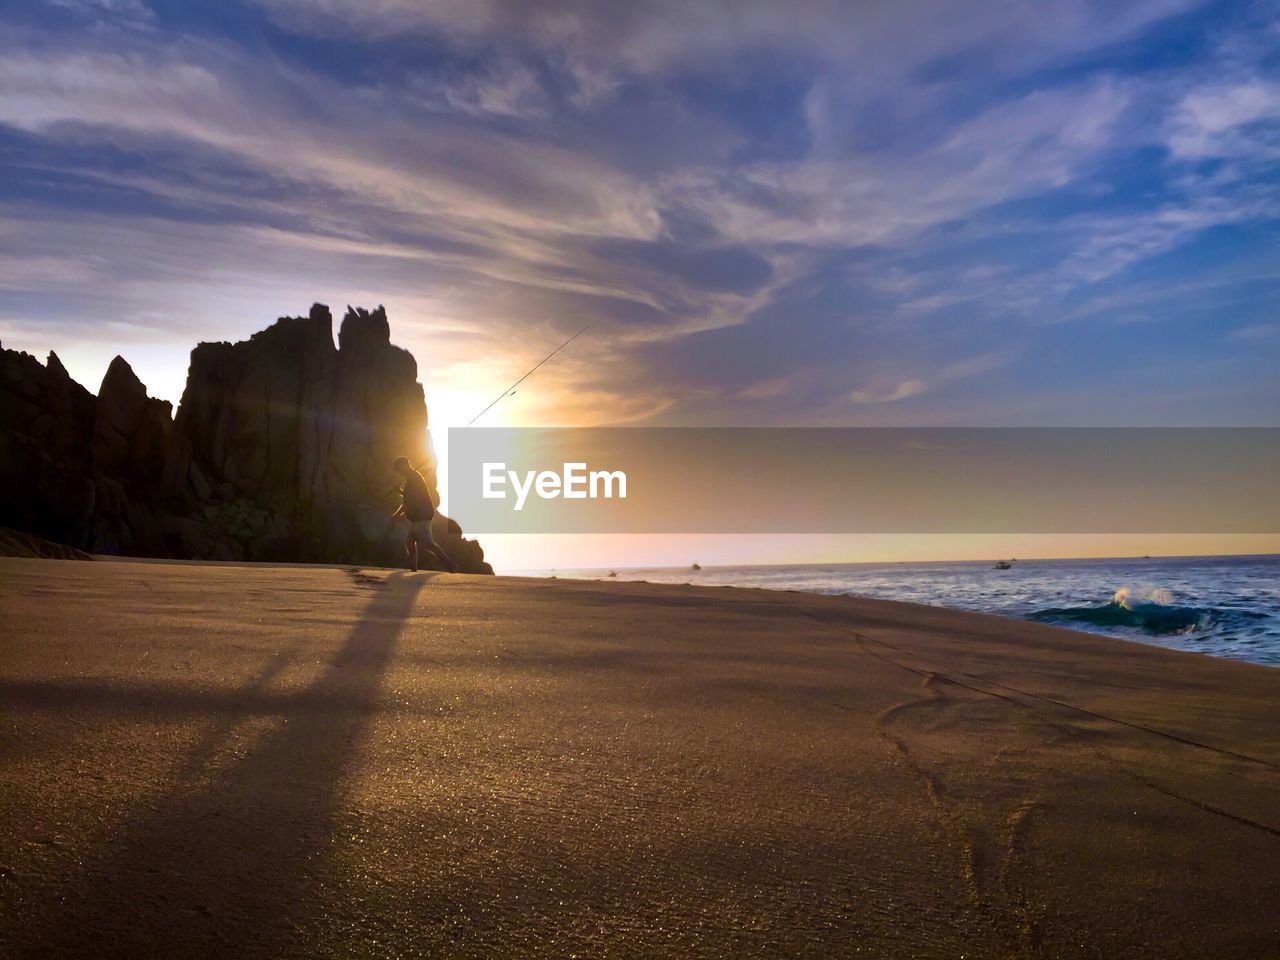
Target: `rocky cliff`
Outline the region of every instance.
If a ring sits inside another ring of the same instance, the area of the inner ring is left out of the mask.
[[[389,519],[397,504],[389,463],[400,454],[428,464],[427,411],[413,356],[392,344],[385,310],[347,309],[335,345],[329,308],[317,303],[306,317],[285,318],[240,343],[200,343],[192,353],[187,383],[175,418],[167,402],[153,399],[122,357],[111,362],[97,398],[72,380],[53,353],[45,365],[25,354],[0,350],[0,524],[99,553],[201,559],[399,564],[405,527]],[[478,543],[463,538],[456,524],[440,515],[436,522],[436,537],[464,571],[491,573]],[[423,469],[436,498],[434,469]]]
[[[67,543],[79,540],[93,512],[95,500],[91,450],[96,401],[90,393],[72,380],[54,353],[49,355],[47,365],[26,354],[0,349],[0,525]]]

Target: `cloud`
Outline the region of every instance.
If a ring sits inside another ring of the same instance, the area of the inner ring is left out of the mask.
[[[1206,148],[1208,139],[1247,124],[1280,116],[1280,85],[1255,81],[1207,89],[1199,89],[1185,96],[1178,106],[1175,125],[1187,139],[1175,137],[1171,145],[1175,153],[1181,155],[1203,155],[1215,152]]]
[[[544,49],[593,54],[639,72],[664,71],[763,48],[793,55],[801,54],[846,62],[852,59],[874,70],[896,63],[905,75],[929,59],[962,51],[976,53],[1017,65],[1079,49],[1104,46],[1160,20],[1198,5],[1195,0],[1137,0],[1120,8],[1100,0],[997,0],[981,4],[959,4],[936,0],[850,4],[835,0],[800,0],[783,6],[769,0],[646,0],[624,5],[603,5],[585,0],[547,0],[534,4],[513,0],[447,0],[425,4],[413,0],[259,0],[289,28],[327,34],[355,31],[374,38],[409,33],[442,34],[469,45],[522,43]]]
[[[916,379],[908,379],[900,382],[887,390],[856,390],[849,393],[846,398],[850,403],[859,404],[873,404],[890,403],[923,393],[928,388],[923,381]]]
[[[1273,340],[1280,336],[1280,323],[1267,323],[1255,324],[1235,329],[1229,332],[1228,339],[1236,342],[1247,343],[1255,343],[1263,341]]]
[[[956,128],[944,141],[895,157],[861,155],[748,165],[731,171],[705,170],[674,177],[662,192],[671,201],[697,210],[723,234],[737,242],[833,245],[903,244],[930,228],[1021,196],[1062,186],[1084,172],[1109,146],[1131,98],[1123,85],[1109,79],[1060,91],[1037,91],[979,114]]]
[[[534,71],[517,60],[492,65],[478,73],[472,73],[453,79],[430,76],[412,78],[407,85],[410,95],[420,95],[425,106],[437,109],[456,110],[469,115],[532,119],[547,117],[551,108],[550,95]]]
[[[546,144],[513,141],[508,135],[478,127],[446,126],[441,138],[423,138],[415,129],[415,119],[375,90],[347,87],[277,66],[267,71],[231,51],[192,49],[185,60],[173,54],[48,52],[42,55],[7,50],[0,63],[0,122],[56,137],[72,125],[93,126],[106,140],[121,135],[179,138],[232,153],[280,176],[320,181],[367,200],[407,213],[481,221],[496,227],[607,236],[652,236],[660,224],[646,187],[585,156]]]
[[[154,18],[152,11],[140,0],[48,0],[51,6],[71,11],[83,17],[104,22],[131,25],[149,24]]]
[[[1234,196],[1202,195],[1166,205],[1154,211],[1116,218],[1110,217],[1099,218],[1089,223],[1087,236],[1063,266],[1060,274],[1070,280],[1096,283],[1120,273],[1134,265],[1173,250],[1191,238],[1210,229],[1251,222],[1280,219],[1280,196],[1275,191],[1250,189]]]
[[[1200,88],[1188,93],[1177,106],[1171,125],[1169,147],[1174,156],[1185,159],[1198,159],[1242,156],[1256,159],[1261,155],[1273,158],[1280,157],[1280,84],[1254,79],[1245,82]]]

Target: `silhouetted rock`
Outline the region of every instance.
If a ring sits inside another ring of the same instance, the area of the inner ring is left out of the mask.
[[[94,420],[95,398],[74,381],[52,352],[46,366],[28,354],[0,348],[0,525],[45,536],[56,541],[76,543],[84,539],[95,504],[91,443]]]
[[[390,463],[401,454],[422,465],[435,499],[435,472],[428,456],[427,413],[413,355],[391,344],[386,310],[347,309],[335,347],[330,310],[317,303],[306,317],[285,318],[240,343],[200,343],[192,352],[187,384],[174,420],[168,403],[153,399],[122,357],[111,362],[97,399],[74,383],[53,354],[47,367],[27,355],[4,350],[0,373],[0,449],[6,506],[0,522],[106,553],[210,559],[399,564],[403,556],[404,523],[389,519],[397,503]],[[457,524],[441,516],[435,526],[439,541],[464,571],[491,572],[478,543],[463,538]]]
[[[144,386],[124,359],[118,355],[110,364],[99,391],[93,433],[93,451],[95,464],[101,472],[131,480],[154,483],[164,466],[172,422],[172,407],[167,401],[150,398]]]
[[[110,364],[97,398],[92,437],[92,450],[96,500],[90,542],[99,552],[133,555],[164,555],[162,520],[157,511],[158,481],[168,455],[172,420],[170,403],[148,397],[146,389],[123,358],[118,356]]]
[[[54,559],[70,559],[90,561],[94,559],[90,554],[66,545],[52,542],[40,537],[6,528],[0,527],[0,556],[11,557]]]

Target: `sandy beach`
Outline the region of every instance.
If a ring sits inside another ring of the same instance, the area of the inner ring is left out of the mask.
[[[1107,639],[1038,624],[902,604],[754,590],[501,578],[356,569],[0,559],[0,765],[0,955],[136,957],[851,956],[885,957],[1280,957],[1280,671]]]

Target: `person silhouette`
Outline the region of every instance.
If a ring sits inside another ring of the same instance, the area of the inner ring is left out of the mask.
[[[437,558],[448,572],[457,572],[457,565],[434,540],[431,528],[431,522],[436,512],[425,480],[406,457],[400,456],[393,462],[392,469],[404,479],[401,505],[393,515],[393,519],[404,517],[410,524],[406,542],[406,550],[410,563],[410,569],[415,572],[419,570],[419,548],[422,547]]]

